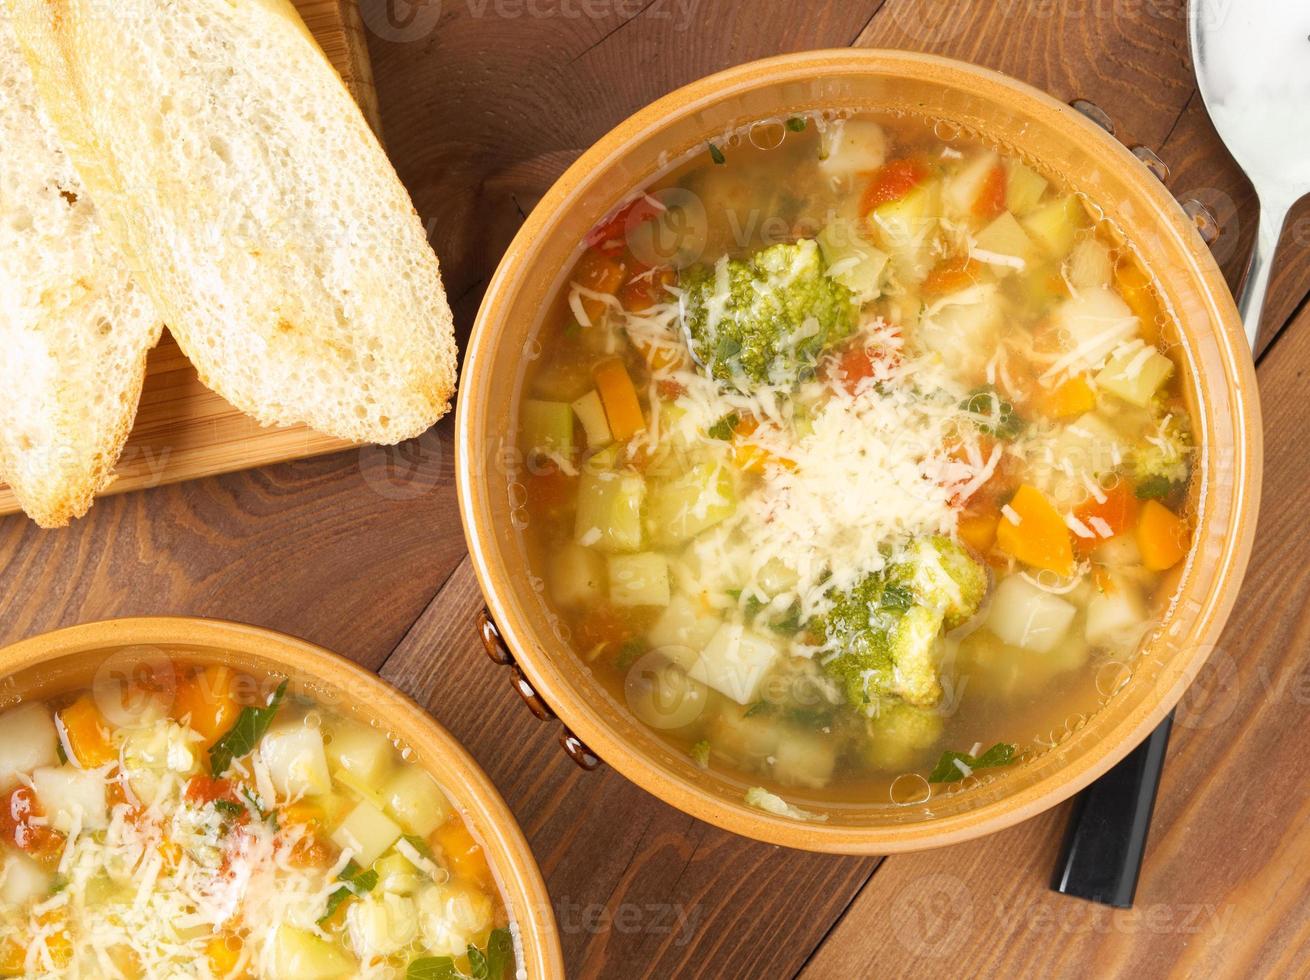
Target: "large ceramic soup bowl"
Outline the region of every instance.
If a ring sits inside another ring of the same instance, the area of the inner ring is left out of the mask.
[[[488,611],[483,637],[539,716],[559,715],[565,747],[583,764],[603,760],[671,806],[762,841],[815,850],[879,854],[943,845],[999,830],[1061,802],[1118,762],[1171,710],[1211,652],[1237,593],[1251,548],[1260,483],[1261,441],[1254,372],[1225,283],[1192,221],[1139,159],[1078,112],[1017,81],[965,64],[899,51],[835,51],[792,55],[739,67],[687,86],[637,113],[585,152],[534,208],[493,278],[466,353],[457,421],[461,512]]]
[[[14,977],[110,962],[152,962],[159,970],[206,959],[213,974],[295,977],[441,975],[464,975],[481,962],[484,976],[557,978],[565,976],[550,900],[530,848],[496,788],[454,737],[409,699],[353,663],[312,644],[259,628],[205,619],[139,617],[62,629],[0,649],[0,792],[5,798],[0,857],[6,871],[0,899],[0,974]]]

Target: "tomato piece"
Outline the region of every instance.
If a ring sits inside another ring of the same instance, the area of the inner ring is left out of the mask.
[[[1103,491],[1104,500],[1097,500],[1095,496],[1089,497],[1075,509],[1074,516],[1097,535],[1093,538],[1076,537],[1075,542],[1080,553],[1087,553],[1109,538],[1114,537],[1133,529],[1137,522],[1140,503],[1126,480],[1120,480],[1113,488]]]
[[[619,293],[619,298],[625,309],[631,312],[642,312],[670,297],[666,287],[674,285],[677,279],[677,273],[670,267],[657,267],[634,276],[623,286]]]
[[[669,378],[664,378],[657,381],[657,389],[659,396],[663,399],[671,401],[676,399],[686,393],[686,387],[681,383],[676,380]]]
[[[192,777],[187,784],[184,795],[187,802],[197,805],[204,805],[221,800],[239,804],[240,800],[231,781],[226,779],[217,779],[202,774]]]
[[[874,172],[862,195],[859,214],[864,217],[880,206],[903,198],[928,177],[930,172],[926,164],[917,159],[907,158],[888,162]]]
[[[963,257],[955,257],[944,261],[933,268],[925,279],[922,287],[924,294],[937,295],[946,295],[957,292],[976,284],[982,280],[983,265],[979,262]]]
[[[987,174],[972,209],[974,216],[984,220],[994,219],[1006,210],[1006,194],[1007,180],[1005,168],[998,162]]]
[[[30,788],[21,786],[8,793],[0,802],[0,842],[14,847],[43,863],[48,863],[57,859],[64,846],[65,837],[39,821],[44,813],[34,792]]]
[[[586,236],[585,243],[589,248],[597,249],[611,256],[622,251],[626,245],[626,235],[638,226],[658,216],[663,210],[647,196],[643,195],[626,204],[611,216],[594,227]]]

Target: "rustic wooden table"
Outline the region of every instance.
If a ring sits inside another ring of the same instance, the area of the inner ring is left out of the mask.
[[[1135,910],[1112,911],[1047,891],[1068,805],[991,838],[935,852],[887,859],[819,856],[756,844],[711,828],[659,803],[608,769],[584,774],[560,751],[555,726],[536,723],[480,650],[472,628],[479,601],[456,512],[450,421],[395,451],[372,448],[106,499],[71,530],[42,533],[20,517],[0,521],[0,642],[99,617],[157,613],[197,614],[246,621],[300,635],[351,656],[414,694],[470,747],[501,788],[531,839],[554,897],[570,971],[577,976],[834,977],[956,973],[999,975],[1284,975],[1305,970],[1310,933],[1310,761],[1301,736],[1310,720],[1310,620],[1301,600],[1310,584],[1304,486],[1310,481],[1310,403],[1302,377],[1310,361],[1310,209],[1304,204],[1291,218],[1266,314],[1259,369],[1266,424],[1266,480],[1256,555],[1225,639],[1181,708]],[[1235,285],[1254,235],[1254,197],[1209,125],[1189,67],[1182,0],[839,0],[449,0],[428,6],[365,0],[363,8],[388,147],[430,228],[465,337],[482,289],[522,216],[579,151],[632,111],[682,83],[733,64],[782,51],[849,45],[926,49],[1003,70],[1067,100],[1083,96],[1105,108],[1125,142],[1153,147],[1172,166],[1171,189],[1208,204],[1225,228],[1215,251]]]

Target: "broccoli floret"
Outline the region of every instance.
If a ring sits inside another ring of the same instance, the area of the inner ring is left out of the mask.
[[[682,272],[679,284],[684,291],[684,325],[695,356],[716,378],[739,385],[743,382],[785,384],[794,382],[812,370],[820,352],[854,332],[856,306],[852,292],[826,274],[826,266],[815,240],[803,239],[794,243],[781,243],[764,249],[745,260],[723,258],[713,267],[699,265]]]
[[[838,652],[823,661],[824,669],[838,682],[850,704],[865,709],[884,698],[895,697],[912,704],[933,705],[942,696],[932,652],[943,624],[943,613],[922,605],[913,604],[906,589],[890,581],[886,575],[875,572],[850,591],[837,596],[833,609],[822,621],[821,628],[828,646]]]
[[[860,746],[864,760],[875,770],[890,771],[904,769],[920,761],[925,751],[935,744],[941,736],[945,724],[939,711],[891,701],[880,706],[878,711],[867,720],[867,736]]]
[[[1168,414],[1141,443],[1132,456],[1132,470],[1136,495],[1142,499],[1157,499],[1171,497],[1185,488],[1191,473],[1192,442],[1189,423],[1186,417],[1178,413]]]
[[[974,616],[980,607],[988,589],[990,579],[986,568],[971,556],[963,546],[944,536],[916,539],[908,548],[904,560],[894,569],[911,591],[916,601],[942,613],[946,631],[954,629]]]

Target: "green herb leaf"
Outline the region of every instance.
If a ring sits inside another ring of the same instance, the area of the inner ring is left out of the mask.
[[[55,874],[51,881],[50,888],[50,896],[55,896],[66,890],[70,883],[69,878],[62,874]]]
[[[788,130],[794,132],[802,132],[806,129],[808,120],[805,117],[795,116],[788,119],[785,125]]]
[[[713,162],[717,165],[722,165],[726,163],[726,159],[723,153],[718,146],[711,142],[706,142]]]
[[[1010,764],[1013,760],[1017,750],[1015,746],[1007,743],[997,743],[977,757],[972,756],[968,753],[948,751],[944,752],[929,776],[929,783],[945,783],[961,781],[966,773],[956,764],[957,760],[970,770],[992,768]]]
[[[406,972],[406,980],[460,980],[465,976],[457,970],[452,957],[423,957],[410,962]]]
[[[626,642],[620,647],[615,660],[616,665],[619,670],[626,670],[645,653],[646,647],[641,641],[633,639]]]
[[[56,751],[58,760],[61,765],[67,765],[70,760],[62,738],[56,738]]]
[[[284,679],[275,692],[268,706],[263,708],[244,708],[235,725],[209,750],[211,773],[216,778],[222,777],[227,771],[233,760],[243,757],[253,751],[268,730],[284,699],[289,681]]]
[[[407,834],[402,837],[422,857],[429,860],[435,860],[435,856],[433,851],[426,839],[416,835]]]
[[[711,745],[709,741],[702,739],[694,744],[691,749],[689,754],[697,766],[702,769],[708,769],[711,750]]]
[[[1015,439],[1024,428],[1024,421],[1015,411],[1013,405],[1008,401],[1003,399],[995,389],[987,384],[973,390],[960,407],[973,414],[986,417],[988,421],[977,421],[978,428],[983,432],[1004,440]]]
[[[470,944],[467,949],[467,955],[470,965],[472,980],[489,980],[489,968],[485,954],[475,946]]]
[[[212,802],[214,809],[226,816],[235,818],[239,817],[247,812],[245,807],[238,803],[230,800],[219,799]]]
[[[1162,499],[1167,498],[1174,494],[1180,485],[1162,476],[1154,475],[1146,478],[1137,484],[1134,494],[1140,499]]]
[[[359,897],[372,891],[379,883],[379,874],[373,870],[363,870],[352,860],[338,876],[338,880],[344,882],[343,887],[337,889],[329,896],[325,913],[318,921],[320,925],[329,920],[341,905],[351,897]]]
[[[733,412],[722,417],[707,430],[707,435],[713,439],[726,441],[732,438],[740,421],[738,413]]]
[[[504,980],[515,975],[515,959],[513,939],[507,928],[497,928],[489,936],[487,952],[488,980]]]

